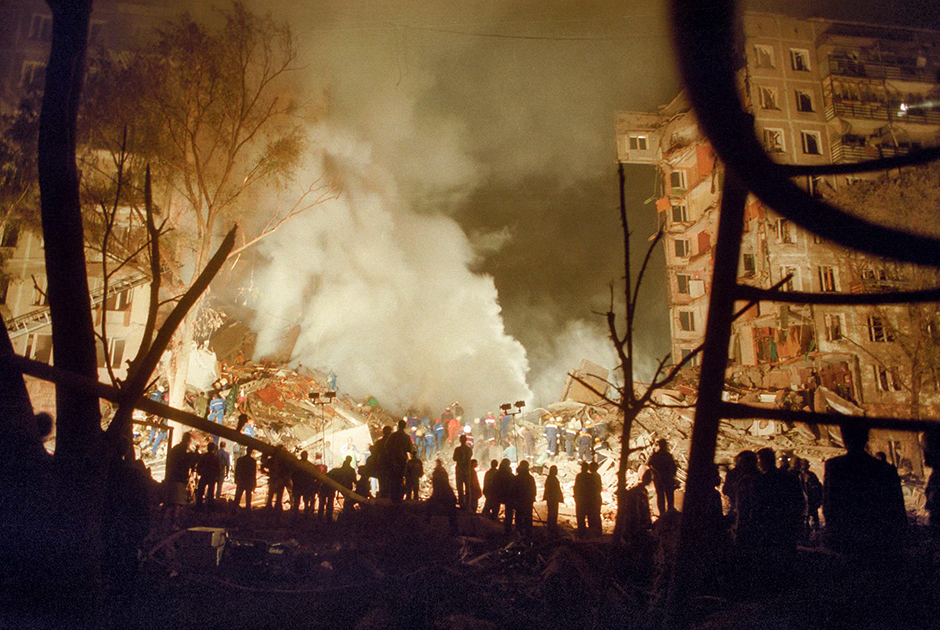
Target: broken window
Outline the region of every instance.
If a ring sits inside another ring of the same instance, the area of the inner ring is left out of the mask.
[[[8,292],[11,279],[7,276],[2,276],[4,277],[0,277],[0,304],[5,304],[7,299]]]
[[[684,274],[677,274],[676,278],[677,280],[677,292],[680,294],[690,294],[690,288],[689,290],[691,276]]]
[[[670,185],[672,189],[686,189],[686,181],[685,172],[681,170],[673,170],[670,174]]]
[[[106,301],[106,310],[113,311],[124,311],[128,309],[131,303],[131,289],[126,289],[110,296]]]
[[[775,88],[763,87],[759,86],[758,89],[760,105],[761,109],[768,109],[775,110],[779,109],[778,104],[777,91]]]
[[[3,227],[2,237],[0,237],[0,247],[4,247],[15,248],[18,242],[19,228],[16,223],[9,222]]]
[[[32,16],[28,38],[35,41],[51,42],[52,30],[52,15],[36,13]]]
[[[775,68],[775,59],[773,47],[768,45],[756,44],[754,48],[756,67],[761,68]]]
[[[680,330],[688,332],[695,332],[695,320],[694,313],[690,311],[679,311],[679,318]]]
[[[743,261],[743,267],[745,275],[752,275],[756,273],[756,260],[754,254],[745,253],[742,255]]]
[[[629,144],[630,150],[635,150],[646,151],[648,147],[647,137],[639,135],[629,135]]]
[[[52,352],[52,334],[30,333],[27,338],[27,343],[24,355],[28,358],[47,363],[51,362]]]
[[[790,49],[791,62],[791,66],[794,71],[810,71],[810,59],[808,50],[800,49]]]
[[[776,235],[778,243],[793,244],[797,243],[795,230],[788,219],[781,218],[776,220],[775,227]]]
[[[784,144],[783,133],[783,129],[765,128],[763,131],[763,138],[765,150],[770,153],[780,153],[785,151]]]
[[[687,205],[683,203],[679,203],[672,206],[672,218],[673,222],[688,222],[689,218]]]
[[[801,112],[813,112],[815,111],[811,92],[797,89],[795,92],[796,96],[796,102],[797,110]]]
[[[868,330],[869,340],[873,342],[894,342],[894,337],[893,332],[887,327],[885,319],[883,317],[871,314],[868,318]]]
[[[110,356],[110,363],[111,367],[116,369],[121,367],[126,343],[125,339],[119,338],[109,338],[108,348]],[[96,343],[97,363],[98,368],[106,368],[104,348],[102,341],[99,338]]]
[[[823,292],[837,292],[836,273],[834,267],[830,266],[817,266],[820,290]]]
[[[826,314],[824,317],[825,320],[826,336],[827,341],[839,341],[843,339],[844,322],[844,318],[843,314]]]
[[[675,255],[681,258],[688,257],[690,253],[690,242],[686,239],[676,239],[674,243],[674,247]]]
[[[781,266],[780,268],[781,280],[789,275],[790,277],[781,287],[780,291],[790,292],[798,289],[798,269],[794,266]]]
[[[21,71],[20,84],[20,88],[41,87],[44,85],[44,81],[46,68],[46,63],[39,61],[27,61],[23,62]]]
[[[897,377],[896,368],[890,368],[878,365],[873,365],[873,371],[877,389],[882,392],[894,392],[901,391],[901,387]]]
[[[813,155],[821,155],[821,137],[818,132],[806,131],[801,131],[801,137],[803,153]]]

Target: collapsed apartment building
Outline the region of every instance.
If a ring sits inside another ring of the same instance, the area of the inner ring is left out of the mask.
[[[738,81],[741,97],[767,153],[778,163],[800,165],[851,163],[873,158],[897,156],[940,143],[940,112],[929,106],[940,94],[940,32],[792,17],[760,12],[745,12],[741,20]],[[899,340],[915,327],[908,306],[864,307],[783,304],[761,301],[733,323],[726,395],[759,406],[894,417],[935,416],[940,406],[935,370],[918,368]],[[673,361],[681,361],[703,342],[714,259],[723,171],[683,92],[655,112],[618,111],[616,127],[620,163],[655,166],[661,187],[656,206],[664,235]],[[781,291],[873,293],[913,289],[914,268],[849,252],[797,227],[752,196],[747,201],[738,282],[765,289],[779,285]],[[881,451],[912,482],[923,479],[922,456],[917,434],[880,430],[872,432],[871,451]],[[815,196],[853,184],[858,176],[805,176],[797,184]],[[752,436],[772,438],[794,429],[778,421],[726,421]],[[807,425],[799,432],[825,450],[836,436]]]

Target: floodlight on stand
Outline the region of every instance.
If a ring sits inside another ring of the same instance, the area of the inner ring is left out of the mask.
[[[505,411],[509,411],[512,407],[513,406],[509,403],[506,403],[500,406],[501,411],[502,410]]]
[[[318,392],[311,392],[310,391],[309,396],[310,399],[315,401],[319,399],[320,395]]]
[[[521,409],[525,406],[525,402],[523,401],[516,401],[514,404],[516,408]]]
[[[331,399],[335,397],[336,395],[336,391],[328,391],[323,394],[327,399]]]

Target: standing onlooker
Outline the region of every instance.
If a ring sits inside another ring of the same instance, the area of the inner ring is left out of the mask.
[[[676,478],[677,466],[674,458],[668,450],[668,440],[660,439],[658,443],[659,449],[649,456],[648,465],[654,472],[653,481],[657,497],[657,504],[660,518],[666,511],[674,509],[674,493],[676,485]]]
[[[234,474],[236,486],[234,505],[237,510],[243,493],[246,498],[246,511],[250,511],[252,503],[252,494],[257,484],[257,462],[252,456],[252,449],[247,447],[246,454],[236,460]]]
[[[490,469],[484,474],[483,488],[482,492],[485,499],[481,515],[495,520],[498,518],[499,506],[499,502],[496,495],[496,482],[497,470],[499,463],[496,459],[492,459]]]
[[[593,494],[593,484],[588,462],[581,462],[581,472],[576,475],[574,486],[574,497],[576,509],[577,531],[579,535],[584,536],[587,530],[588,514]]]
[[[458,503],[461,509],[468,509],[470,501],[470,496],[469,489],[471,469],[472,452],[472,448],[467,445],[467,434],[462,434],[459,439],[460,445],[454,450],[453,459],[456,464],[455,469]]]
[[[180,443],[170,449],[167,456],[166,475],[164,483],[165,488],[164,507],[164,515],[169,515],[174,524],[178,524],[181,507],[188,503],[187,488],[191,471],[195,466],[198,455],[188,450],[192,440],[192,432],[185,432],[182,437]]]
[[[419,497],[420,479],[424,473],[422,461],[416,454],[411,453],[407,462],[405,475],[406,481],[405,496],[405,500],[419,501]]]
[[[219,448],[218,455],[220,461],[221,469],[220,477],[216,487],[216,498],[221,500],[222,492],[223,481],[227,480],[231,471],[231,455],[227,449],[226,451],[226,442],[221,440]]]
[[[211,506],[213,500],[216,484],[220,483],[221,470],[222,470],[220,459],[216,451],[216,444],[210,441],[207,446],[207,451],[199,457],[196,466],[196,470],[199,476],[196,495],[196,507],[200,508],[205,500],[207,506]]]
[[[313,498],[316,488],[316,478],[309,472],[296,467],[291,472],[292,491],[291,512],[293,518],[297,518],[300,512],[300,503],[304,502],[304,510],[303,514],[308,516],[312,513],[313,503]],[[302,451],[300,458],[302,462],[307,463],[309,456],[307,451]]]
[[[517,467],[517,472],[514,482],[514,507],[517,530],[525,536],[530,535],[532,530],[533,508],[537,493],[535,481],[529,470],[529,464],[528,460],[522,460]]]
[[[553,531],[557,530],[557,524],[559,505],[564,499],[560,484],[558,477],[558,467],[554,465],[550,468],[548,477],[546,479],[543,495],[543,499],[547,505],[547,525],[549,530]]]
[[[601,519],[602,497],[602,479],[598,472],[598,466],[597,462],[590,462],[589,467],[591,482],[591,492],[592,490],[590,505],[587,515],[589,529],[593,535],[598,536],[602,535],[602,523]]]
[[[482,492],[477,471],[478,462],[476,459],[472,459],[470,463],[469,490],[469,509],[472,513],[476,513],[479,500],[482,496]]]

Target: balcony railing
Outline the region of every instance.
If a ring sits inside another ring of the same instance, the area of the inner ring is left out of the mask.
[[[928,68],[904,64],[881,62],[874,60],[855,60],[847,58],[829,56],[828,61],[829,75],[885,80],[913,81],[931,83],[936,83],[935,79]]]
[[[940,110],[926,109],[911,109],[902,113],[899,103],[844,101],[833,99],[833,101],[827,104],[825,111],[826,120],[830,120],[836,117],[841,118],[855,118],[860,119],[918,123],[923,124],[940,125]]]
[[[906,146],[882,145],[872,145],[844,144],[841,142],[837,141],[832,143],[832,161],[835,163],[853,163],[863,161],[869,159],[895,157],[907,155],[912,152],[911,148]]]

